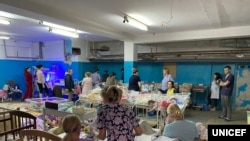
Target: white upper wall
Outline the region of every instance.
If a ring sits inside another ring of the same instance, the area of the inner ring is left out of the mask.
[[[6,40],[0,40],[0,59],[4,59],[23,60],[30,60],[37,59],[47,61],[65,61],[65,55],[64,42],[63,40],[53,41],[43,42],[41,47],[42,51],[41,53],[42,57],[43,58],[39,58],[39,53],[40,55],[39,48],[39,42],[26,42],[22,41]],[[76,48],[80,48],[81,52],[81,55],[72,55],[72,58],[71,58],[73,62],[88,62],[88,56],[89,52],[88,45],[88,41],[79,39],[75,39],[73,40],[72,41],[72,47]]]
[[[39,56],[39,43],[35,42],[16,41],[13,40],[0,40],[0,59],[9,59],[28,60],[36,58],[40,57]]]
[[[51,61],[63,61],[65,60],[64,45],[64,41],[62,40],[58,41],[53,41],[47,42],[43,42],[42,51],[43,56],[42,60]]]
[[[114,55],[118,55],[124,58],[124,42],[119,41],[99,42],[95,42],[95,43],[80,39],[72,39],[72,47],[81,49],[81,55],[72,55],[72,62],[89,62],[89,58],[96,58],[101,57],[107,55]],[[135,45],[137,48],[137,53],[148,53],[153,52],[151,53],[167,52],[184,51],[188,51],[192,50],[195,51],[218,50],[226,50],[229,48],[220,47],[218,40],[212,40],[210,41],[202,41],[180,42],[176,42],[159,44]],[[9,40],[5,40],[5,47],[4,45],[4,41],[0,39],[0,59],[16,59],[20,60],[21,59],[30,60],[35,58],[39,60],[39,42],[32,43],[34,42],[24,42]],[[43,42],[42,50],[42,54],[43,58],[40,60],[49,61],[65,61],[64,43],[63,39],[58,41]],[[104,46],[109,47],[109,51],[99,51],[95,52],[94,49],[100,49]],[[7,57],[6,58],[5,51],[6,46]]]
[[[79,48],[81,51],[81,55],[72,55],[72,61],[75,62],[89,62],[88,58],[89,52],[88,45],[89,47],[88,43],[89,45],[88,41],[80,39],[73,39],[72,42],[72,48]]]
[[[97,42],[93,43],[94,42],[89,43],[88,51],[89,50],[88,58],[92,58],[99,57],[103,55],[123,55],[124,53],[124,43],[121,41],[106,41],[101,42]],[[106,48],[106,47],[110,49],[107,51],[99,51],[99,49]]]

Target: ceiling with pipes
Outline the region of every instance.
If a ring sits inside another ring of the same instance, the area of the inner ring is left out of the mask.
[[[11,26],[0,26],[0,34],[5,35],[9,35],[13,40],[32,41],[49,41],[63,39],[70,39],[67,37],[50,33],[47,28],[39,23],[39,21],[46,21],[74,28],[81,31],[79,38],[95,42],[106,41],[131,41],[140,46],[148,47],[152,46],[160,48],[163,47],[168,48],[169,43],[173,44],[204,41],[217,41],[218,45],[216,49],[207,47],[197,51],[193,46],[183,46],[186,50],[180,47],[179,51],[175,46],[173,51],[151,52],[138,54],[138,58],[156,60],[168,56],[172,56],[179,58],[191,56],[192,59],[207,58],[211,59],[223,56],[231,56],[231,60],[237,59],[248,60],[249,53],[250,21],[249,12],[250,14],[250,0],[158,0],[154,1],[150,0],[107,0],[103,1],[97,0],[76,0],[72,1],[66,0],[21,0],[17,1],[11,0],[0,0],[0,18],[6,18],[11,21]],[[148,26],[148,31],[143,31],[123,22],[125,14],[142,22]],[[10,17],[3,17],[3,13],[9,13]]]

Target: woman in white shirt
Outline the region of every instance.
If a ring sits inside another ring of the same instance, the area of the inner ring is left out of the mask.
[[[41,99],[43,96],[43,92],[45,91],[47,98],[49,94],[49,91],[47,87],[45,82],[45,78],[42,70],[43,68],[43,66],[41,65],[37,65],[36,68],[37,68],[36,75],[37,79],[37,83],[39,90],[39,95]]]
[[[90,72],[86,72],[85,75],[85,76],[82,81],[82,94],[85,94],[83,95],[90,93],[90,92],[92,89],[92,82],[91,73]]]

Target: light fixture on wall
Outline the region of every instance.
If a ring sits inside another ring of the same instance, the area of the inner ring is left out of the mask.
[[[9,25],[10,23],[10,21],[2,19],[0,19],[0,24],[2,24]]]
[[[56,24],[44,21],[40,21],[39,23],[45,25],[49,27],[60,29],[69,31],[73,32],[76,32],[77,30],[73,28],[68,27]]]
[[[130,25],[135,27],[141,30],[147,31],[148,30],[148,26],[145,24],[129,16],[125,15],[124,18],[123,23],[127,23],[130,24]]]
[[[64,30],[53,28],[49,28],[49,32],[50,32],[62,35],[71,37],[75,38],[79,38],[79,34],[77,34],[77,33]]]
[[[0,35],[0,39],[6,39],[6,40],[10,39],[10,36],[4,35]]]
[[[242,58],[244,57],[244,54],[236,54],[236,57],[241,59]]]

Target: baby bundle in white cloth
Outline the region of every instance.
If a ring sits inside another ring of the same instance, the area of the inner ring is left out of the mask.
[[[206,127],[200,122],[197,122],[196,125],[199,135],[201,140],[208,140],[208,131]]]

